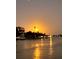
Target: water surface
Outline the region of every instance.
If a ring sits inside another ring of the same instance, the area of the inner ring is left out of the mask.
[[[62,59],[62,48],[61,39],[56,38],[58,39],[53,38],[55,39],[49,38],[49,39],[45,39],[35,40],[17,40],[16,43],[16,59]]]

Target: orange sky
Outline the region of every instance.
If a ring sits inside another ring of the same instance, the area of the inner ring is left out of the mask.
[[[33,31],[34,26],[36,26],[36,27],[39,31],[40,32],[46,33],[49,34],[60,34],[62,31],[62,0],[29,0],[31,1],[25,0],[16,0],[16,26],[20,26],[25,28],[26,32],[29,31]]]
[[[48,28],[46,27],[46,23],[43,22],[43,21],[39,20],[39,21],[35,21],[33,19],[28,21],[28,24],[25,24],[24,27],[25,27],[26,31],[34,31],[34,26],[36,26],[37,29],[38,29],[39,32],[42,32],[44,33],[47,32],[47,30]],[[32,21],[33,20],[33,21]]]

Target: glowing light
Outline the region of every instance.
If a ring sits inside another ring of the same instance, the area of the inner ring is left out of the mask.
[[[52,48],[53,45],[52,40],[52,36],[50,34],[50,50],[49,54],[52,55],[53,51],[53,46]]]
[[[40,51],[39,47],[37,48],[35,48],[34,53],[34,59],[40,59]],[[38,46],[38,45],[37,44],[37,46]]]
[[[39,47],[39,44],[34,45],[37,47]]]
[[[28,19],[33,19],[31,20],[29,20],[27,25],[26,22],[24,26],[26,32],[30,31],[35,32],[47,33],[48,29],[45,23],[41,21],[32,21],[32,20],[36,20],[39,18],[33,18],[35,19],[30,18]],[[40,17],[39,19],[40,20]]]
[[[39,32],[38,28],[35,26],[34,27],[33,32]]]

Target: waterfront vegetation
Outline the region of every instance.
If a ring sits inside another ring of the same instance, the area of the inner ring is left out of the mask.
[[[50,35],[45,34],[47,33],[34,32],[31,31],[25,32],[25,29],[22,27],[16,27],[16,39],[24,39],[22,40],[29,39],[39,39],[43,38],[44,39],[48,39],[50,37]],[[60,34],[56,35],[51,35],[51,38],[52,37],[62,37],[62,35]]]

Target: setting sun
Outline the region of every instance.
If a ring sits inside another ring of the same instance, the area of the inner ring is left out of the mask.
[[[62,41],[62,0],[16,0],[16,59],[62,59],[62,43],[61,45]],[[11,37],[10,39],[12,39]]]
[[[40,20],[41,21],[34,21],[28,20],[30,21],[26,24],[25,22],[24,27],[26,32],[30,31],[35,32],[47,33],[47,31],[48,27],[45,26],[46,24]],[[40,18],[39,17],[39,19],[40,19]],[[29,26],[29,24],[30,24],[30,25]]]
[[[33,31],[34,32],[39,32],[39,30],[35,25]]]

